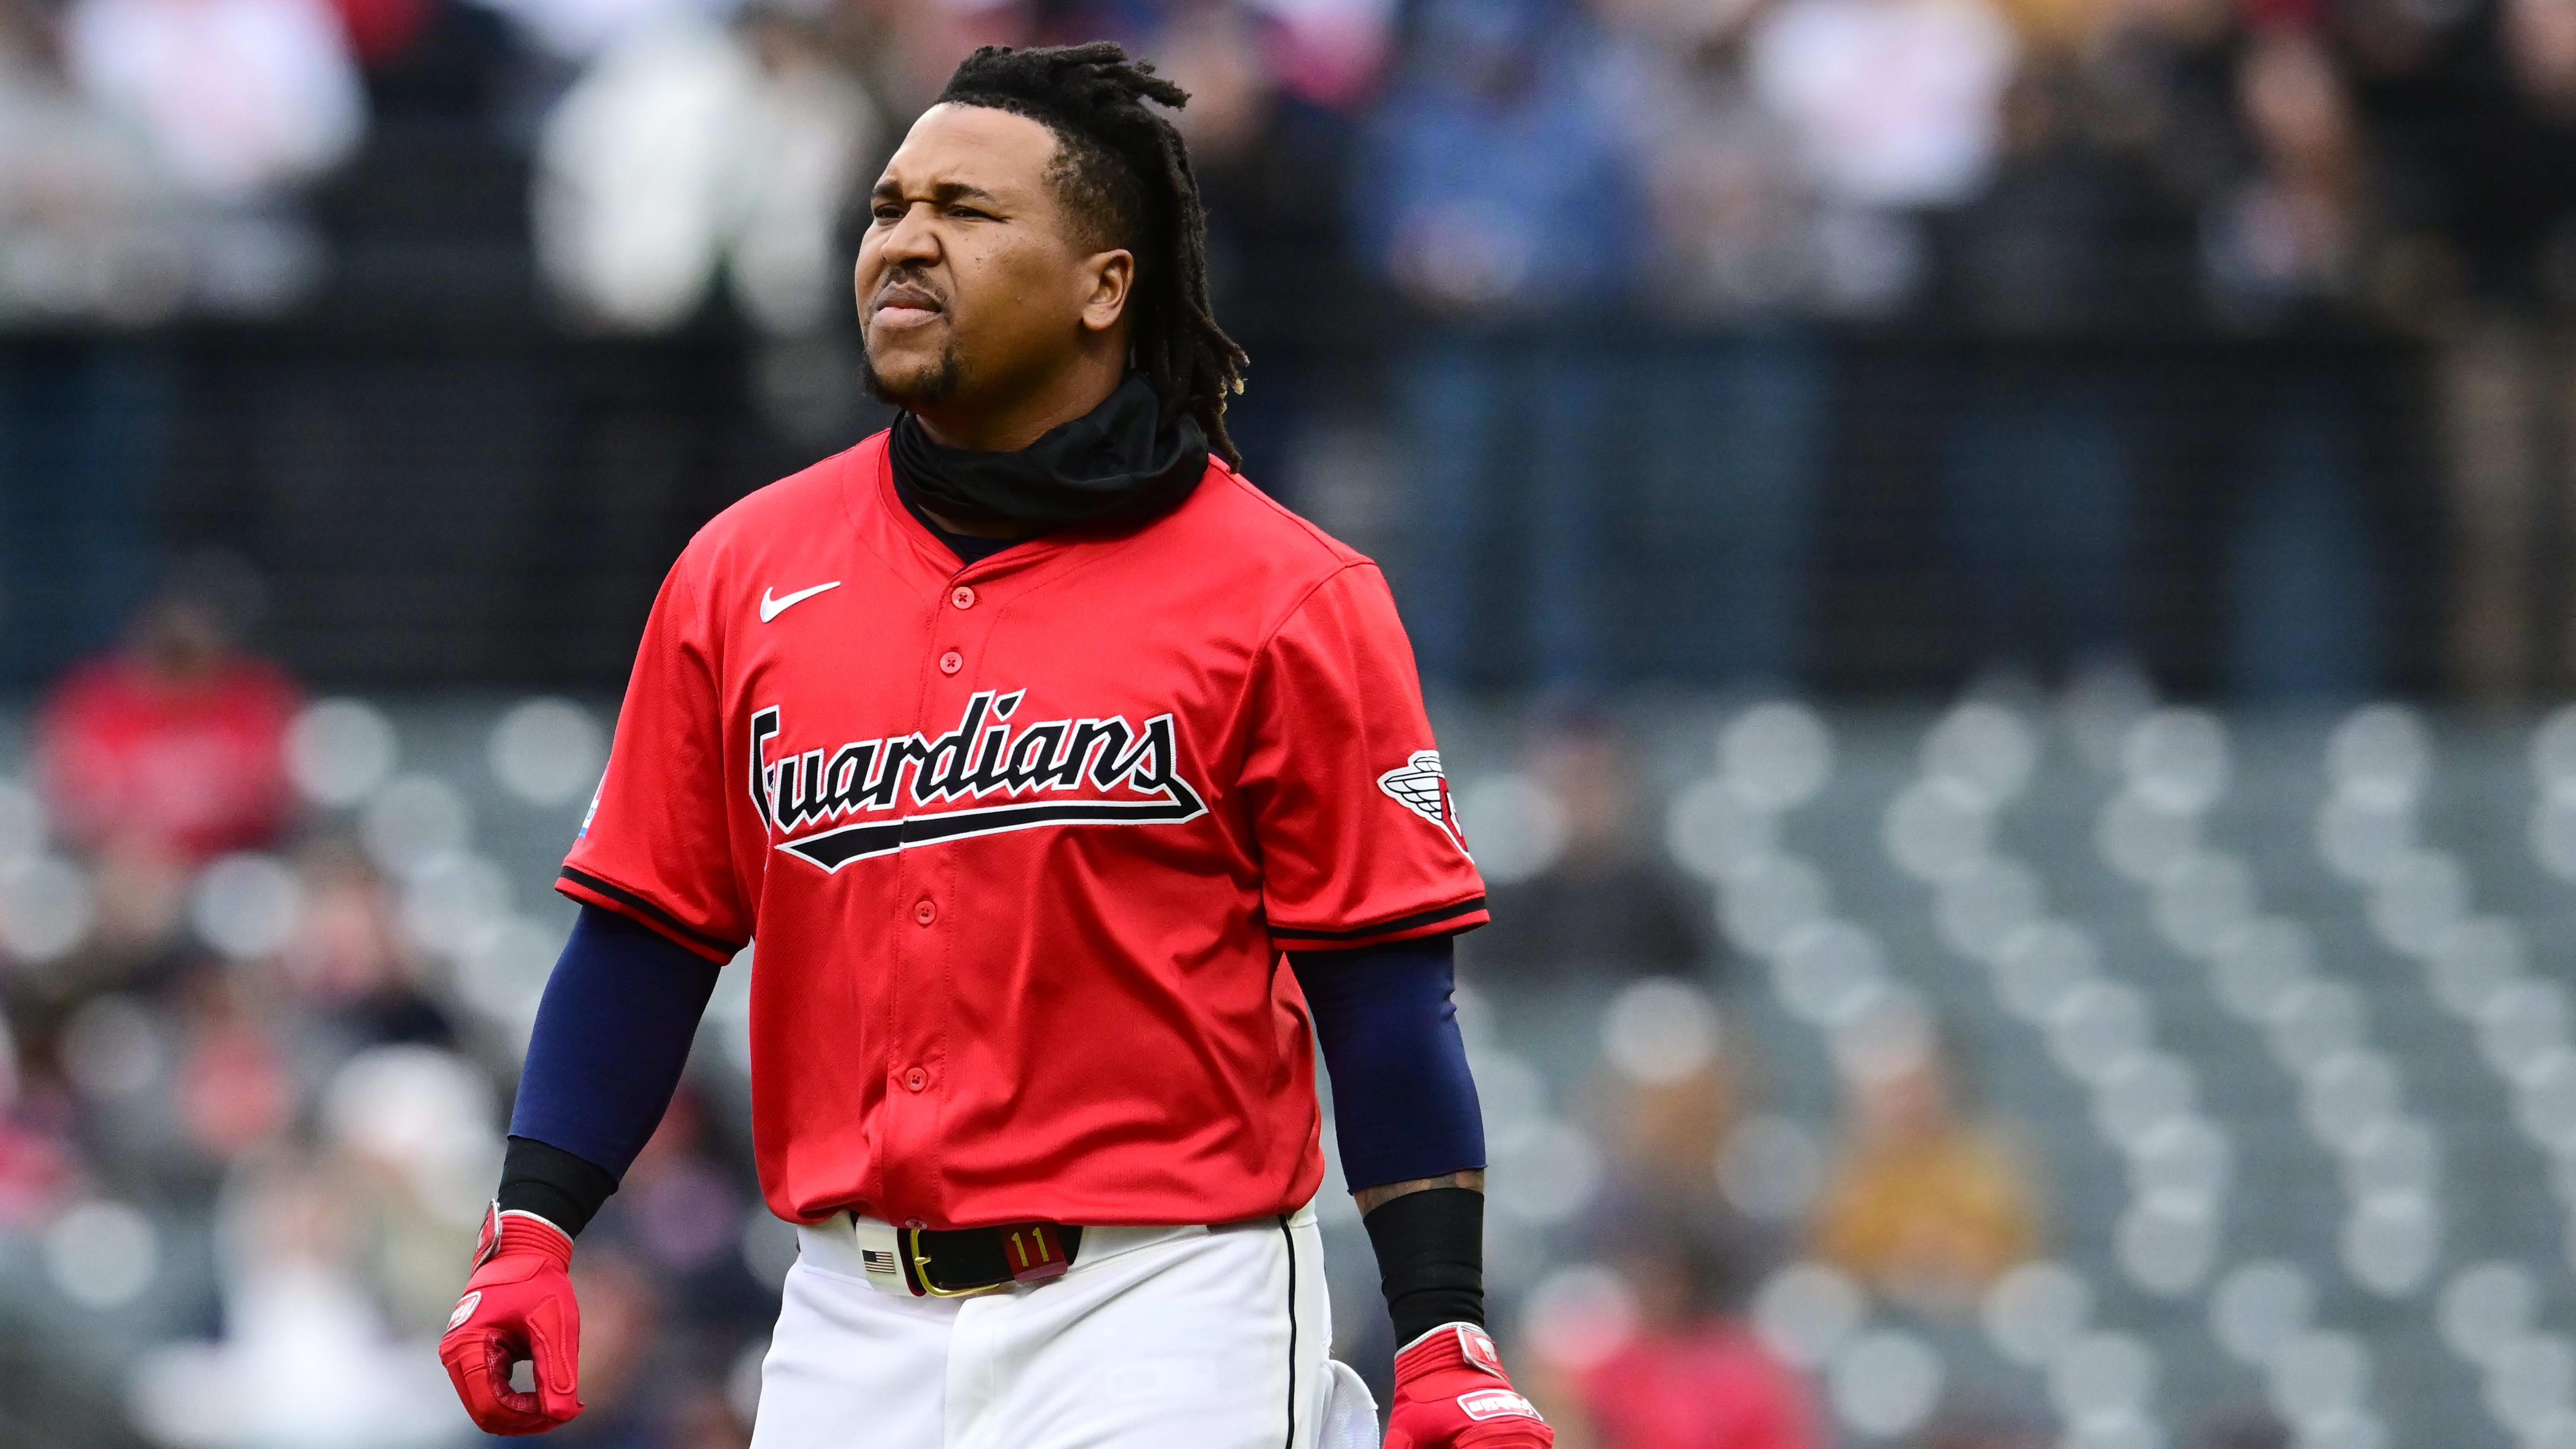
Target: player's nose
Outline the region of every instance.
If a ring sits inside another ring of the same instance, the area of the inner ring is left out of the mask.
[[[881,234],[879,253],[887,266],[934,261],[941,255],[937,231],[930,218],[931,208],[924,206],[909,206],[897,220]]]

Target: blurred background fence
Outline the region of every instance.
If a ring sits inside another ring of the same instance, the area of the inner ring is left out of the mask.
[[[1953,689],[1996,667],[2050,675],[2069,661],[2136,664],[2179,690],[2273,698],[2441,688],[2449,553],[2440,490],[2425,450],[2421,347],[2403,339],[2005,338],[1853,331],[1794,341],[1725,332],[1574,342],[1528,333],[1265,349],[1259,383],[1298,400],[1283,427],[1246,403],[1253,476],[1392,569],[1433,677],[1454,687],[1588,693],[1652,685],[1705,689],[1796,684],[1863,698]],[[832,346],[775,356],[712,327],[676,340],[568,336],[525,321],[458,336],[423,326],[332,317],[316,325],[192,329],[129,361],[160,392],[163,462],[125,519],[85,522],[118,563],[29,531],[21,579],[74,574],[90,587],[30,590],[70,612],[21,634],[9,654],[28,683],[113,636],[129,606],[98,593],[141,578],[143,549],[217,558],[259,591],[267,644],[301,674],[380,686],[621,685],[641,613],[688,532],[723,504],[813,455],[768,416],[761,368],[815,388],[841,420],[873,413]],[[1602,387],[1557,478],[1522,425],[1547,395],[1540,364],[1577,370]],[[1440,388],[1422,449],[1454,456],[1418,462],[1407,390]],[[49,338],[0,348],[35,373],[67,344]]]
[[[2565,940],[2576,848],[2576,590],[2576,0],[0,0],[0,1443],[362,1449],[471,1439],[426,1346],[450,1307],[531,1014],[571,911],[543,890],[594,781],[642,613],[677,547],[716,509],[882,424],[857,387],[851,199],[973,43],[1121,37],[1187,85],[1222,314],[1256,359],[1231,421],[1255,480],[1387,564],[1414,636],[1497,919],[1465,944],[1463,1011],[1491,1126],[1496,1324],[1572,1449],[2246,1449],[2576,1445],[2576,1073]],[[760,1211],[748,1175],[739,1008],[749,960],[732,967],[679,1107],[581,1250],[590,1411],[565,1444],[739,1449],[790,1234]],[[1337,1186],[1326,1194],[1341,1353],[1376,1376],[1388,1349],[1364,1242]]]

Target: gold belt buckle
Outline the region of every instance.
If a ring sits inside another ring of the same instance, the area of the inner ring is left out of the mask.
[[[963,1298],[981,1296],[1007,1289],[1015,1285],[1007,1281],[963,1290],[943,1289],[934,1283],[930,1274],[930,1257],[921,1249],[921,1229],[908,1229],[908,1254],[914,1266],[916,1279],[927,1295],[942,1298]]]

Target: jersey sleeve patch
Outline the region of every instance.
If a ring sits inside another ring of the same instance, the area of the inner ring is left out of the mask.
[[[1378,788],[1397,804],[1440,831],[1470,857],[1449,790],[1441,755],[1436,749],[1415,751],[1404,764],[1377,777]]]

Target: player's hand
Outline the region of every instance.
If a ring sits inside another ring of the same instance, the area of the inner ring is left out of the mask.
[[[1395,1390],[1384,1449],[1551,1449],[1555,1434],[1528,1400],[1513,1390],[1490,1337],[1473,1324],[1455,1323],[1437,1328],[1400,1350],[1395,1361]]]
[[[496,1206],[486,1214],[471,1276],[439,1346],[439,1354],[471,1419],[485,1432],[498,1435],[539,1434],[573,1420],[584,1408],[577,1395],[579,1310],[568,1271],[573,1241],[545,1219],[523,1212],[501,1213]],[[535,1392],[514,1391],[509,1380],[515,1363],[532,1359]]]

